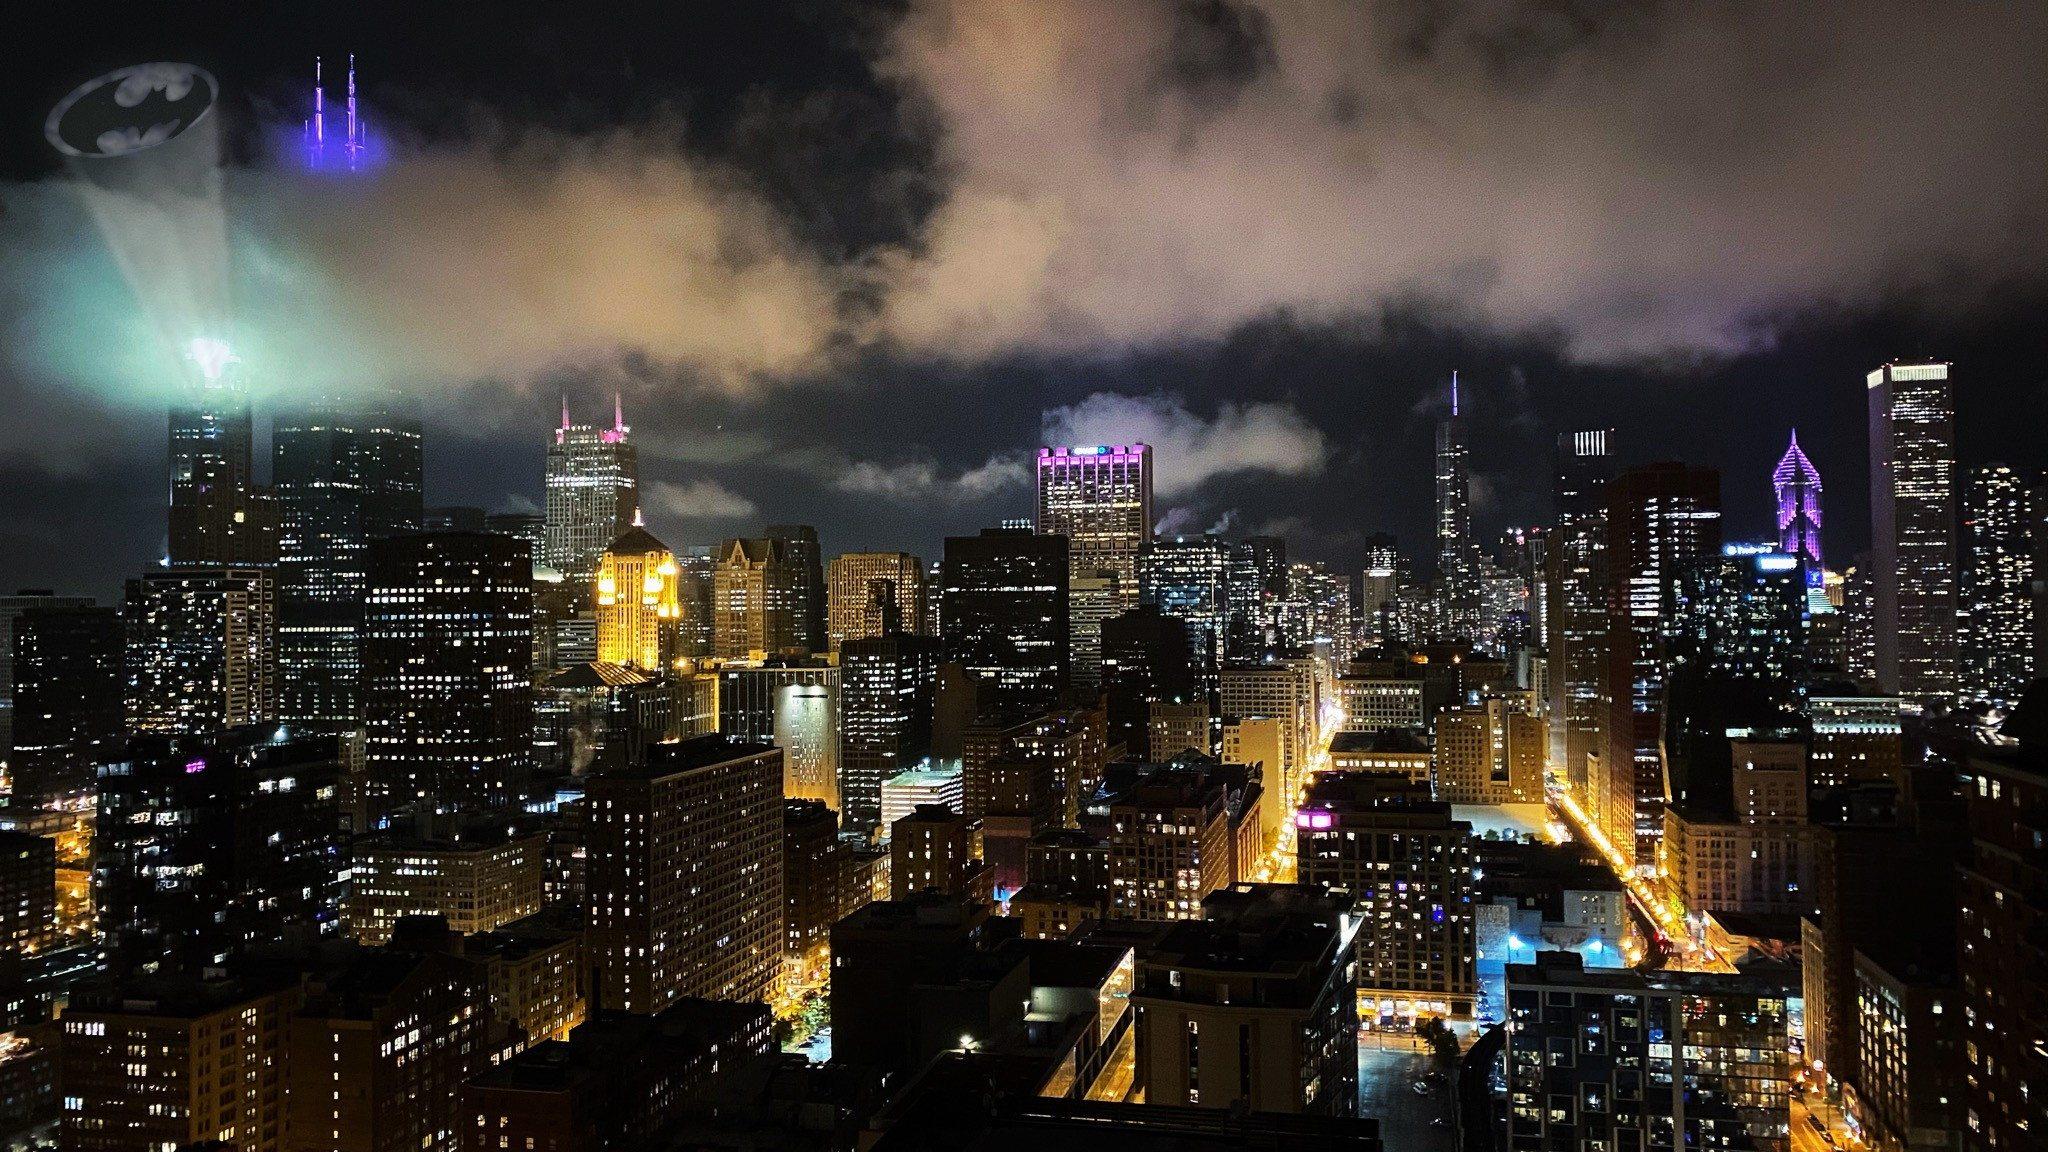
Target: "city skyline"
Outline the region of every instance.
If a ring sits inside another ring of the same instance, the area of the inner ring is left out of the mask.
[[[567,390],[587,416],[622,389],[642,454],[648,527],[675,547],[710,543],[765,522],[813,522],[832,551],[895,550],[933,556],[942,540],[1018,513],[1036,444],[1149,442],[1182,462],[1159,478],[1158,519],[1169,530],[1290,525],[1298,552],[1356,568],[1373,533],[1392,532],[1411,555],[1427,554],[1431,402],[1454,369],[1474,402],[1468,420],[1478,538],[1547,518],[1547,445],[1559,430],[1617,425],[1636,464],[1677,457],[1740,477],[1772,463],[1795,426],[1837,509],[1866,503],[1856,379],[1883,361],[1937,358],[1957,365],[1959,467],[2025,460],[2028,428],[2048,415],[2048,342],[2035,323],[2048,292],[2034,268],[1978,259],[1979,272],[1935,285],[1892,266],[1788,289],[1715,267],[1707,290],[1675,268],[1667,281],[1625,285],[1647,308],[1700,291],[1738,320],[1735,339],[1680,339],[1661,352],[1592,352],[1583,337],[1601,313],[1567,293],[1532,293],[1535,314],[1504,319],[1466,301],[1456,276],[1332,293],[1322,283],[1261,285],[1226,317],[1160,336],[1155,330],[957,350],[907,340],[854,347],[847,359],[728,381],[646,322],[533,360],[562,329],[552,324],[493,323],[518,362],[478,367],[465,331],[407,357],[373,339],[336,356],[251,330],[237,343],[261,413],[275,413],[301,386],[387,384],[415,393],[436,448],[425,462],[432,502],[499,509],[544,501],[532,484],[533,429]],[[542,19],[553,39],[441,18],[395,30],[396,11],[369,4],[332,25],[289,13],[263,14],[245,35],[214,37],[210,15],[172,30],[152,18],[51,43],[0,95],[45,107],[127,42],[146,60],[179,43],[221,77],[241,178],[265,179],[263,130],[280,125],[298,159],[314,56],[325,57],[334,119],[340,118],[343,64],[355,52],[360,102],[386,166],[362,176],[361,195],[381,198],[415,180],[469,177],[486,207],[499,172],[468,167],[488,141],[453,123],[470,108],[563,146],[617,129],[654,160],[690,174],[718,165],[765,202],[760,211],[818,254],[861,254],[926,235],[951,190],[930,164],[946,126],[980,123],[949,87],[935,126],[905,115],[913,92],[941,81],[921,59],[908,83],[886,69],[903,47],[889,18],[856,9],[773,30],[713,14],[686,17],[677,37],[622,37],[636,68],[621,72],[608,17]],[[14,319],[37,335],[0,362],[0,397],[36,435],[0,438],[0,483],[122,549],[94,581],[101,595],[165,547],[152,522],[155,492],[126,464],[160,438],[161,378],[148,345],[54,321],[80,314],[119,318],[133,300],[85,217],[52,192],[53,154],[25,124],[0,140],[0,184],[16,222],[0,239],[54,279],[16,286]],[[400,233],[298,209],[300,196],[332,197],[342,177],[270,190],[313,250],[287,242],[348,297],[292,309],[308,331],[361,335],[362,316],[414,304],[405,284],[380,285],[351,261]],[[0,586],[58,584],[49,542],[60,524],[38,513],[0,518]],[[2021,50],[2041,29],[1982,16],[1942,30],[1997,65],[1973,83],[1999,85],[2040,65]],[[1983,171],[1972,163],[1944,179],[1970,179],[1972,220],[2027,220],[2034,169]],[[1563,35],[1559,52],[1596,59],[1639,46],[1648,69],[1677,69],[1659,40],[1633,46],[1599,27]],[[633,77],[660,70],[693,95],[681,132]],[[1768,498],[1746,485],[1729,488],[1730,529],[1747,538],[1770,513]],[[1820,118],[1812,162],[1846,165],[1853,132]],[[1915,43],[1912,24],[1889,10],[1856,33],[1881,45]],[[1287,77],[1291,57],[1269,70],[1224,68],[1250,99]],[[1851,556],[1867,543],[1859,518],[1840,517],[1829,546]],[[1214,29],[1193,41],[1229,61],[1254,50]],[[1559,263],[1612,269],[1597,245],[1558,252]],[[818,132],[804,114],[869,125],[867,134]],[[1773,123],[1733,108],[1726,128],[1770,135]],[[812,140],[823,154],[795,158],[771,138]],[[1878,245],[1821,228],[1815,244]],[[1849,78],[1829,70],[1812,87],[1838,93]],[[569,92],[588,97],[584,120],[566,118]],[[1064,8],[1045,22],[1048,36],[1072,31]],[[1705,179],[1695,193],[1715,200],[1735,193]],[[1784,210],[1818,213],[1794,187]],[[2027,118],[2039,102],[2017,101],[2002,114]],[[1484,151],[1472,161],[1496,172],[1506,160]],[[1277,47],[1292,46],[1290,29],[1264,29]],[[717,64],[687,44],[718,43]],[[1627,120],[1602,103],[1600,127]]]
[[[792,1152],[1308,1148],[1370,1152],[2019,1152],[2048,1127],[2048,365],[2048,148],[2048,58],[2048,9],[1867,0],[1817,19],[1803,8],[1246,0],[863,0],[620,11],[512,4],[486,22],[377,1],[68,31],[0,78],[0,794],[0,1139],[13,1152],[471,1152],[772,1147]]]

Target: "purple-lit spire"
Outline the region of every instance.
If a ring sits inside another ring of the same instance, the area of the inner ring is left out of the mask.
[[[1799,557],[1817,569],[1823,565],[1821,545],[1822,507],[1821,502],[1822,484],[1819,474],[1798,445],[1795,430],[1792,434],[1789,446],[1773,473],[1773,485],[1776,498],[1779,547],[1782,552]]]

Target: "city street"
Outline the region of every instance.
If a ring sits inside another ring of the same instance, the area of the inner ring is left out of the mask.
[[[1361,1039],[1359,1066],[1360,1115],[1379,1119],[1384,1147],[1401,1152],[1456,1152],[1455,1130],[1450,1123],[1455,1106],[1454,1071],[1436,1062],[1424,1046],[1389,1037],[1383,1049],[1377,1037]],[[1438,1071],[1445,1073],[1444,1083],[1433,1085],[1426,1096],[1415,1093],[1412,1082]],[[1433,1126],[1432,1119],[1443,1117],[1446,1125]]]

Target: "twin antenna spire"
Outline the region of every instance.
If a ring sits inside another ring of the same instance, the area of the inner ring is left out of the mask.
[[[614,424],[609,431],[622,436],[630,430],[623,420],[622,392],[614,391]],[[566,431],[572,426],[568,399],[565,392],[561,400],[561,428]]]
[[[353,171],[360,166],[364,157],[366,138],[363,126],[358,116],[354,55],[350,53],[346,83],[345,134],[341,142],[342,166]],[[330,167],[326,151],[324,81],[323,60],[316,56],[315,77],[311,117],[305,124],[305,142],[308,152],[308,165],[316,169]]]

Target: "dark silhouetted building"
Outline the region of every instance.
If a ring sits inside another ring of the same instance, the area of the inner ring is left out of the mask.
[[[524,541],[487,533],[447,533],[391,537],[373,542],[369,550],[370,588],[364,628],[364,699],[367,723],[366,800],[373,815],[418,805],[444,811],[509,805],[529,766],[532,738],[532,628],[531,561]]]
[[[839,647],[841,689],[838,797],[847,830],[872,835],[881,822],[881,785],[932,752],[934,710],[939,666],[939,644],[934,638],[902,633],[846,639]]]
[[[99,809],[94,839],[93,895],[107,951],[119,960],[205,966],[255,944],[338,932],[343,874],[339,827],[340,742],[332,735],[294,736],[276,725],[250,725],[202,736],[136,737],[119,759],[100,767]]]
[[[1045,536],[1018,529],[986,529],[976,537],[947,537],[941,579],[941,632],[944,659],[960,663],[978,683],[978,699],[983,713],[1030,715],[1058,706],[1066,689],[1069,669],[1068,542],[1064,536]]]
[[[1872,540],[1870,568],[1876,677],[1880,690],[1914,709],[1952,702],[1958,682],[1958,612],[1957,485],[1950,366],[1944,363],[1890,364],[1868,373],[1867,382]]]
[[[162,734],[198,733],[275,720],[277,703],[274,578],[269,569],[187,567],[148,572],[127,584],[125,612],[128,633],[125,665],[129,730]]]
[[[1136,1083],[1144,1089],[1147,1104],[1349,1117],[1358,1114],[1357,1017],[1352,963],[1355,927],[1347,922],[1345,902],[1306,886],[1240,885],[1203,899],[1201,919],[1175,924],[1154,946],[1140,948],[1130,1002],[1136,1018]]]
[[[786,947],[783,883],[783,751],[715,735],[651,747],[642,765],[593,776],[587,783],[586,924],[600,1007],[650,1015],[690,996],[732,1001],[765,999],[772,991]]]
[[[360,406],[329,400],[277,415],[272,429],[272,478],[279,518],[277,585],[280,718],[289,724],[355,728],[363,718],[360,698],[362,614],[369,585],[368,551],[371,540],[420,531],[422,524],[423,455],[419,418],[398,402]]]
[[[108,607],[54,605],[27,609],[15,618],[12,630],[13,659],[12,806],[32,808],[89,797],[95,788],[95,766],[120,750],[125,722],[123,666],[125,634],[119,612]]]

